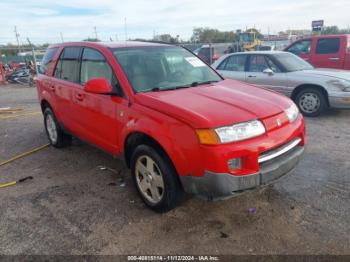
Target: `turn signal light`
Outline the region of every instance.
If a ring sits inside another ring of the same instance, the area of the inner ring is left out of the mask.
[[[220,144],[220,140],[215,131],[210,129],[197,129],[196,132],[201,144],[205,144],[209,145]]]

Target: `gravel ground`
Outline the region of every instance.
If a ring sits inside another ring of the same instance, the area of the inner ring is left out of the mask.
[[[159,254],[346,254],[350,255],[350,178],[349,174],[350,166],[350,111],[333,110],[318,118],[307,119],[308,142],[305,157],[292,172],[272,185],[224,201],[208,202],[189,197],[180,207],[165,214],[156,214],[149,210],[138,197],[131,181],[129,171],[122,162],[93,147],[75,139],[71,147],[60,150],[49,147],[33,154],[0,167],[0,183],[19,179],[29,175],[35,178],[13,187],[0,189],[0,254]],[[4,120],[0,114],[0,162],[47,143],[41,114],[35,114],[40,110],[35,89],[15,86],[0,87],[0,107],[19,107],[25,109],[21,114],[30,114]],[[115,169],[117,173],[98,169],[100,164]],[[247,212],[252,207],[256,212]],[[124,178],[125,186],[119,181]]]

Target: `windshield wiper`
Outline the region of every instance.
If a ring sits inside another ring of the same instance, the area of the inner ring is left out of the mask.
[[[209,81],[205,81],[201,82],[195,81],[197,82],[192,82],[191,84],[187,85],[182,85],[173,87],[165,88],[156,87],[149,90],[146,90],[146,92],[149,91],[156,92],[161,91],[165,91],[181,89],[186,88],[195,87],[201,85],[209,84],[217,82],[220,82],[217,80],[211,80]]]
[[[177,90],[175,89],[188,88],[192,86],[190,85],[184,85],[180,86],[177,86],[168,88],[164,88],[156,87],[151,89],[151,91],[155,92],[162,91]]]
[[[211,80],[207,81],[199,82],[194,82],[189,86],[194,87],[200,85],[204,85],[213,83],[220,82],[217,80]]]

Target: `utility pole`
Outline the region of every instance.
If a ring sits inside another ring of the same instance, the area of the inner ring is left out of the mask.
[[[98,38],[96,26],[94,26],[95,37],[97,41]]]
[[[125,34],[125,40],[126,42],[128,38],[127,33],[127,19],[125,16],[124,20],[124,24]]]
[[[14,29],[15,35],[17,42],[19,54],[21,51],[21,49],[19,40],[19,36],[20,36],[18,32],[17,33],[17,28],[15,25]]]
[[[27,40],[32,49],[33,62],[34,62],[35,71],[38,72],[37,63],[35,54],[34,47],[29,38],[27,38]]]
[[[64,42],[63,35],[61,31],[60,34],[60,35],[62,43]]]

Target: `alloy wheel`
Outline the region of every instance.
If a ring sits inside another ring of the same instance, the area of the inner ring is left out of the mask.
[[[153,204],[159,203],[162,199],[164,195],[164,183],[162,174],[159,167],[156,163],[150,156],[142,155],[137,159],[135,168],[136,182],[139,189],[141,193],[147,200]]]
[[[58,137],[56,124],[54,118],[53,120],[53,116],[50,114],[49,113],[46,117],[46,128],[50,139],[52,143],[56,143]]]

